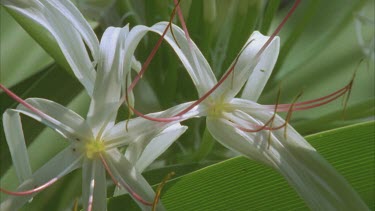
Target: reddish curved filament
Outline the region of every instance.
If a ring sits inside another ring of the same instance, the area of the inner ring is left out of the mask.
[[[231,67],[223,76],[216,85],[215,85],[206,93],[191,105],[182,111],[172,117],[168,118],[159,118],[149,117],[132,107],[128,104],[129,108],[137,115],[152,121],[163,122],[168,122],[175,121],[181,119],[181,116],[189,111],[206,99],[224,82],[233,71],[238,59],[238,55],[235,61]],[[270,37],[267,41],[262,47],[257,54],[256,58],[258,58],[268,46],[274,38],[279,32],[293,13],[300,3],[300,0],[296,0],[294,4],[290,10],[287,15],[279,25],[275,31]],[[188,41],[190,43],[191,41],[182,13],[178,4],[177,0],[173,0],[175,1],[175,6],[174,10],[178,9],[177,10],[182,26]],[[142,75],[147,67],[149,63],[152,59],[154,55],[150,55],[155,51],[160,47],[159,40],[160,44],[165,35],[168,28],[171,23],[171,21],[166,28],[163,34],[159,39],[157,44],[148,58],[145,63],[147,62],[147,66],[145,64],[145,68],[142,67],[141,73],[142,71]],[[136,79],[134,80],[129,88],[133,89],[135,85],[138,81],[141,75],[141,74],[138,74]],[[128,101],[127,96],[125,101]],[[172,13],[173,17],[175,12]]]

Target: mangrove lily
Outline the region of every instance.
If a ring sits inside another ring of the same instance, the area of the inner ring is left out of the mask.
[[[16,109],[9,109],[4,113],[3,120],[4,130],[14,165],[20,184],[16,192],[1,189],[2,191],[11,195],[1,203],[1,210],[16,210],[29,200],[39,191],[49,186],[65,175],[78,168],[82,168],[83,175],[82,180],[82,193],[84,210],[105,210],[107,194],[106,170],[115,184],[127,190],[143,210],[150,210],[155,196],[154,191],[140,173],[177,139],[187,128],[177,123],[159,123],[151,122],[142,118],[133,119],[115,124],[118,109],[122,102],[121,85],[118,81],[118,73],[122,70],[124,54],[123,48],[128,31],[128,27],[120,28],[109,27],[104,33],[100,45],[95,85],[93,90],[90,108],[86,120],[66,107],[45,99],[31,98],[24,101],[0,84],[0,88],[21,103]],[[26,147],[20,118],[20,114],[26,115],[46,125],[62,135],[71,144],[62,151],[40,168],[32,173]],[[126,157],[119,152],[118,147],[128,146]],[[160,116],[171,115],[169,111],[155,113],[150,116]],[[161,211],[163,207],[160,202],[157,206]]]
[[[305,201],[312,210],[369,210],[355,191],[341,175],[295,130],[287,122],[292,111],[310,109],[328,103],[345,94],[351,87],[352,81],[343,88],[327,96],[314,100],[292,104],[262,105],[256,103],[263,90],[276,62],[279,51],[279,37],[270,38],[257,32],[252,34],[230,67],[221,80],[217,81],[208,63],[203,55],[185,32],[177,26],[172,25],[173,35],[169,30],[165,35],[165,39],[172,47],[182,62],[192,79],[201,98],[187,107],[180,106],[179,112],[169,119],[170,121],[183,116],[193,117],[190,112],[194,112],[201,116],[207,116],[206,125],[213,137],[224,146],[251,159],[256,160],[273,168],[282,174],[289,183]],[[153,31],[161,35],[169,23],[159,23],[149,28],[144,27],[140,30],[132,30],[129,35],[129,39],[135,37],[140,38],[133,34],[143,35],[147,31]],[[136,111],[135,113],[153,121],[168,121],[168,118],[160,119],[151,118]],[[288,112],[287,119],[283,120],[276,112]],[[243,90],[240,98],[236,98],[242,88]]]

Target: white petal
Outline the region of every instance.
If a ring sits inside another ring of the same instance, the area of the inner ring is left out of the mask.
[[[75,29],[79,32],[89,49],[90,49],[92,57],[94,58],[94,61],[97,61],[99,56],[99,42],[94,32],[89,24],[85,19],[78,9],[69,1],[52,0],[46,1],[45,2],[50,4],[65,16],[71,23]]]
[[[95,78],[95,71],[94,66],[86,49],[85,42],[91,50],[94,60],[96,60],[99,46],[98,41],[93,31],[76,8],[68,1],[45,1],[28,0],[30,1],[16,0],[12,1],[6,0],[2,0],[2,4],[18,13],[23,15],[44,27],[45,29],[49,31],[58,44],[65,57],[79,81],[83,84],[90,96],[92,95]]]
[[[173,142],[179,138],[186,130],[187,128],[186,126],[182,126],[178,123],[171,126],[167,128],[150,141],[146,142],[143,148],[144,149],[141,155],[138,159],[136,163],[136,168],[139,172],[143,172],[146,167],[147,167],[157,158],[171,146]]]
[[[256,133],[247,133],[239,129],[232,126],[232,122],[227,120],[214,118],[209,117],[207,121],[208,128],[214,137],[221,143],[227,147],[246,156],[246,157],[260,161],[274,168],[281,173],[297,192],[306,202],[311,209],[316,210],[367,210],[365,205],[357,194],[346,181],[324,158],[319,155],[311,145],[290,126],[288,126],[287,139],[284,138],[284,129],[273,131],[269,141],[269,131],[263,131]],[[253,113],[247,120],[249,123],[262,125],[271,118],[273,112],[257,112],[252,109]],[[285,122],[278,116],[273,125],[278,126]]]
[[[101,211],[106,210],[107,189],[105,168],[99,159],[89,160],[85,159],[83,163],[82,172],[82,201],[84,209],[86,211],[90,202],[93,211]]]
[[[88,115],[87,120],[93,129],[95,137],[98,135],[99,131],[103,131],[108,127],[112,127],[116,118],[118,109],[120,105],[121,83],[122,78],[117,77],[123,68],[124,50],[123,51],[126,35],[128,32],[128,26],[120,28],[109,27],[104,33],[101,41],[100,50],[100,55],[97,74],[94,91]]]
[[[92,133],[90,128],[84,119],[73,111],[61,105],[49,100],[38,98],[31,98],[24,100],[47,115],[48,116],[41,116],[32,112],[28,109],[23,106],[24,105],[19,105],[15,111],[26,115],[50,127],[61,134],[66,138],[76,140],[88,139],[92,139],[93,137]]]
[[[132,191],[138,195],[144,200],[152,203],[154,199],[155,195],[154,191],[148,183],[144,178],[135,168],[119,151],[115,150],[111,150],[107,155],[107,161],[110,167],[113,174],[122,184],[126,184]],[[130,194],[137,203],[142,210],[151,210],[151,207],[141,203]],[[163,204],[159,203],[156,210],[164,210]]]
[[[278,36],[265,50],[262,55],[259,62],[254,69],[251,74],[247,81],[242,93],[241,98],[254,101],[256,102],[261,94],[272,72],[277,60],[280,46]],[[267,36],[263,38],[268,38]],[[263,35],[258,35],[261,36]]]
[[[195,56],[195,58],[190,50],[189,45],[183,31],[177,26],[173,25],[173,31],[176,39],[178,43],[181,48],[179,48],[174,39],[170,31],[168,31],[164,38],[171,46],[178,56],[192,78],[195,85],[196,85],[199,95],[203,95],[205,93],[216,84],[216,79],[208,63],[200,51],[192,41],[193,52]],[[156,24],[151,27],[141,26],[136,26],[131,30],[127,39],[127,54],[126,58],[129,60],[130,56],[132,56],[138,44],[145,34],[150,31],[157,33],[161,35],[167,26],[169,22],[161,22]],[[125,67],[130,68],[130,61],[126,61],[125,64],[129,64]]]
[[[106,140],[106,143],[110,148],[123,146],[140,140],[141,135],[143,139],[146,136],[154,136],[169,126],[177,122],[192,118],[198,117],[203,115],[206,113],[206,109],[203,105],[198,105],[188,112],[181,117],[183,119],[168,123],[164,122],[157,122],[148,120],[140,117],[117,123],[114,127],[107,131],[103,136],[103,140]],[[194,102],[188,102],[173,107],[167,110],[160,112],[148,114],[147,116],[162,118],[165,117],[172,117],[180,112],[190,106]]]
[[[19,113],[9,109],[3,114],[3,125],[6,139],[12,159],[12,162],[16,172],[19,182],[21,183],[27,179],[32,175],[28,154],[25,141],[20,117]]]
[[[210,132],[215,139],[223,145],[228,148],[249,158],[263,162],[267,162],[267,160],[261,156],[263,152],[259,148],[263,148],[265,144],[261,142],[257,142],[256,140],[249,139],[246,134],[242,132],[230,125],[226,123],[226,121],[221,118],[211,117],[207,117],[207,127]]]
[[[70,146],[64,150],[54,157],[39,169],[29,178],[25,181],[18,187],[17,191],[28,190],[40,186],[54,178],[58,177],[60,178],[74,170],[78,168],[81,164],[81,158],[79,154],[74,151]],[[25,196],[10,196],[2,202],[0,206],[0,210],[17,210],[30,200],[30,199],[37,194],[33,194]]]
[[[264,87],[272,71],[272,69],[277,59],[278,54],[279,50],[279,37],[275,37],[266,49],[261,55],[259,61],[256,61],[256,56],[259,51],[266,42],[269,37],[263,35],[256,31],[250,36],[250,37],[244,46],[242,51],[235,66],[234,70],[218,89],[217,91],[213,93],[217,98],[229,100],[230,99],[237,95],[245,83],[250,77],[248,84],[244,91],[244,97],[249,98],[255,98],[257,99]],[[230,67],[235,63],[233,62]],[[229,67],[228,71],[231,69]]]

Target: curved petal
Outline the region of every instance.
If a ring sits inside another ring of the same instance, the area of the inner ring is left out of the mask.
[[[19,113],[15,111],[8,109],[3,115],[3,125],[6,139],[12,159],[12,162],[16,172],[19,182],[22,183],[32,175],[31,167],[30,164],[24,136],[22,128],[21,119]]]
[[[190,50],[189,44],[186,38],[182,29],[175,25],[172,25],[174,34],[178,43],[177,45],[170,31],[167,32],[164,38],[170,45],[176,53],[192,78],[193,81],[197,88],[199,95],[203,95],[216,84],[216,79],[208,63],[201,52],[193,42],[192,46],[196,60],[194,60],[194,56]],[[140,41],[147,32],[151,31],[157,33],[161,35],[167,26],[169,22],[161,22],[156,24],[151,27],[141,26],[137,26],[133,28],[130,32],[126,42],[127,55],[125,64],[127,64],[126,68],[129,69],[130,67],[130,61],[129,61]]]
[[[89,24],[85,19],[81,13],[70,1],[50,0],[49,1],[45,1],[46,4],[49,4],[55,8],[62,14],[64,14],[65,18],[69,20],[73,27],[79,32],[88,48],[90,49],[92,57],[94,58],[94,61],[97,61],[99,57],[99,42],[94,32]]]
[[[25,100],[25,101],[45,114],[47,115],[40,116],[32,112],[27,108],[22,105],[20,105],[13,111],[21,113],[30,117],[48,126],[64,136],[69,139],[74,140],[92,139],[93,137],[91,130],[89,126],[84,119],[73,111],[61,105],[49,100],[38,98],[30,98]]]
[[[121,184],[126,186],[129,188],[128,192],[132,192],[136,194],[143,200],[147,202],[153,202],[155,195],[155,193],[152,188],[144,178],[135,168],[119,151],[115,150],[111,150],[106,156],[106,160],[108,163],[111,171]],[[141,203],[138,199],[134,197],[134,194],[129,194],[137,203],[142,210],[151,210],[151,206]],[[165,210],[162,204],[160,202],[157,207],[157,210]]]
[[[101,132],[105,131],[105,128],[113,126],[120,104],[119,104],[121,92],[121,78],[117,77],[123,68],[124,52],[124,44],[126,36],[129,30],[128,26],[121,28],[110,27],[104,32],[100,46],[100,56],[98,65],[94,91],[90,107],[87,118],[88,122],[93,129],[95,137]]]
[[[95,78],[95,71],[94,66],[86,49],[85,42],[91,50],[92,55],[95,61],[97,58],[99,43],[94,33],[88,24],[84,19],[80,13],[70,1],[59,1],[55,0],[51,1],[41,1],[31,0],[27,1],[19,0],[2,0],[1,4],[32,20],[43,27],[50,32],[52,36],[56,41],[77,78],[84,86],[90,96],[92,95]]]
[[[139,172],[143,172],[146,167],[147,167],[157,158],[171,146],[173,142],[179,138],[187,129],[187,127],[186,126],[182,126],[178,123],[177,123],[163,130],[163,131],[150,141],[143,143],[143,147],[140,149],[144,149],[141,155],[137,160],[135,167]]]
[[[34,173],[31,177],[26,180],[18,187],[17,191],[28,190],[40,186],[54,178],[60,178],[78,168],[81,164],[81,158],[79,154],[74,151],[72,147],[69,147],[62,151],[44,165]],[[0,210],[17,210],[21,207],[36,195],[36,193],[31,195],[21,196],[10,196],[3,201],[0,206]]]
[[[256,58],[259,51],[267,41],[269,37],[267,37],[256,31],[251,35],[241,51],[233,72],[213,94],[218,98],[228,100],[236,96],[246,82],[248,82],[244,91],[244,98],[257,99],[264,87],[271,73],[279,52],[279,37],[275,37],[269,45],[261,55],[259,59]],[[230,67],[235,64],[235,60]],[[229,68],[227,72],[231,69]]]
[[[180,121],[201,116],[206,113],[206,109],[204,105],[199,105],[194,108],[182,116],[180,120],[167,123],[165,122],[161,122],[151,121],[140,117],[124,121],[118,123],[103,135],[103,140],[105,140],[108,148],[120,147],[140,140],[140,133],[142,138],[146,138],[146,136],[153,136],[150,139],[154,136],[173,124]],[[162,118],[165,117],[171,117],[190,106],[194,102],[188,102],[173,107],[167,110],[160,112],[148,114],[147,116]]]
[[[106,210],[107,204],[106,202],[107,198],[107,193],[106,174],[105,169],[103,165],[99,159],[89,160],[85,159],[83,163],[82,170],[82,201],[84,210],[89,210],[87,206],[91,206],[91,211],[101,211]]]
[[[241,98],[249,100],[256,102],[261,94],[270,76],[277,61],[280,45],[278,37],[265,49],[262,55],[259,62],[255,67],[247,81],[245,86],[242,92]]]
[[[340,174],[322,157],[315,150],[311,145],[290,126],[288,124],[287,137],[284,139],[284,130],[275,130],[270,136],[269,131],[263,131],[256,133],[248,133],[233,126],[232,122],[225,119],[208,117],[207,122],[208,128],[214,137],[221,143],[227,147],[242,154],[246,157],[260,161],[272,167],[281,173],[308,205],[312,210],[367,210],[366,206],[357,194]],[[252,110],[251,116],[244,120],[253,124],[258,124],[263,125],[273,116],[272,112],[257,112]],[[278,115],[274,123],[275,126],[285,123]],[[242,116],[239,118],[244,118],[247,116]]]

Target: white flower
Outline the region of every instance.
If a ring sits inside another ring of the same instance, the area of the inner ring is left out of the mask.
[[[269,38],[256,31],[252,34],[237,57],[221,80],[217,81],[207,61],[196,46],[184,33],[179,27],[173,25],[174,35],[178,45],[174,41],[172,34],[168,32],[165,37],[177,54],[190,75],[201,99],[174,115],[176,117],[182,114],[189,117],[189,109],[193,108],[193,112],[199,111],[199,115],[207,116],[207,127],[215,139],[225,146],[251,159],[257,160],[271,167],[280,172],[312,209],[317,210],[367,210],[367,207],[358,195],[342,176],[296,131],[279,116],[273,112],[278,111],[301,110],[327,103],[341,96],[350,89],[351,83],[331,95],[316,100],[292,104],[284,104],[273,106],[261,105],[256,103],[270,75],[278,57],[279,49],[279,38],[275,37],[260,54],[261,50]],[[161,34],[167,23],[159,23],[146,30],[152,31]],[[235,97],[241,90],[244,85],[241,98]],[[133,35],[137,30],[129,33],[130,40]]]
[[[93,94],[96,74],[96,69],[99,61],[100,53],[99,47],[100,48],[98,39],[88,23],[77,8],[69,1],[49,0],[0,0],[0,3],[5,7],[28,19],[44,28],[49,35],[50,39],[52,39],[56,42],[73,72],[77,78],[85,88],[90,97]],[[129,74],[128,80],[130,80],[130,67],[134,68],[136,71],[140,71],[140,63],[135,60],[133,55],[129,61],[122,64],[123,70],[118,72],[118,80],[122,81],[122,78],[124,78]],[[133,102],[133,96],[131,92],[129,96],[131,104]],[[39,35],[43,36],[47,35]]]
[[[140,173],[146,167],[176,140],[187,128],[177,123],[157,123],[138,118],[128,121],[128,133],[125,128],[126,121],[115,124],[118,108],[121,103],[121,84],[116,82],[116,78],[123,62],[123,46],[128,28],[115,28],[111,27],[106,30],[102,37],[96,82],[89,111],[86,120],[67,108],[48,100],[34,98],[28,99],[16,109],[8,109],[4,114],[3,122],[8,145],[10,149],[14,165],[21,184],[17,190],[33,189],[40,186],[47,186],[77,168],[82,167],[83,171],[83,198],[85,210],[91,206],[95,210],[105,210],[107,193],[106,195],[105,162],[116,181],[128,190],[144,210],[151,209],[149,205],[145,204],[141,199],[152,202],[154,195],[153,190]],[[24,114],[41,122],[59,133],[70,142],[69,146],[32,174],[28,158],[20,120],[20,113]],[[17,209],[29,200],[34,194],[23,196],[11,196],[1,204],[1,209]],[[142,147],[128,149],[130,161],[117,150],[118,147],[135,144]],[[154,116],[169,115],[169,111],[162,113],[153,114]]]
[[[110,27],[104,32],[100,45],[93,31],[79,12],[70,1],[42,0],[24,1],[20,0],[12,1],[2,0],[2,4],[20,14],[24,15],[48,30],[59,46],[74,73],[85,88],[91,99],[91,104],[86,120],[67,108],[46,99],[31,98],[24,101],[18,97],[20,104],[16,109],[8,109],[3,115],[3,123],[7,141],[11,154],[13,162],[20,184],[16,192],[3,191],[17,196],[8,197],[1,204],[1,209],[8,210],[18,209],[30,199],[39,191],[49,186],[63,176],[78,168],[82,167],[83,173],[83,203],[85,210],[106,210],[106,192],[107,184],[105,176],[106,169],[116,184],[125,188],[136,201],[142,209],[147,210],[151,209],[150,204],[155,196],[154,191],[140,173],[179,137],[187,128],[177,123],[157,123],[138,118],[115,124],[118,109],[122,102],[125,87],[121,85],[123,78],[129,73],[132,66],[140,69],[132,54],[127,60],[124,49],[126,44],[125,40],[129,32],[128,26],[121,28]],[[60,133],[70,144],[66,149],[62,151],[35,172],[31,170],[21,125],[20,113],[35,119]],[[118,147],[128,146],[125,157],[118,151]],[[170,116],[169,111],[152,114],[150,116]],[[15,98],[17,97],[1,85],[1,88]],[[159,203],[157,209],[163,209],[163,205]],[[86,45],[90,51],[86,51]]]

